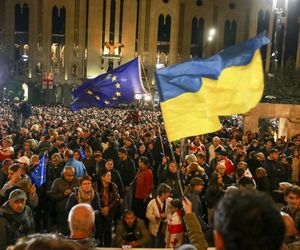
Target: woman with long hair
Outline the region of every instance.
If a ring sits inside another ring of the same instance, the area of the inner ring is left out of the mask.
[[[224,194],[224,190],[223,189],[224,185],[223,183],[222,176],[218,173],[213,173],[212,175],[205,194],[205,199],[208,210],[208,222],[211,227],[212,223],[212,220],[214,209],[217,204]]]
[[[291,158],[292,160],[292,165],[291,163],[292,171],[292,182],[296,182],[294,183],[299,184],[299,176],[300,170],[299,172],[300,165],[300,161],[299,150],[295,148],[292,152]]]
[[[119,194],[118,189],[115,183],[111,182],[111,172],[106,169],[104,169],[101,173],[100,181],[95,183],[95,190],[98,192],[100,200],[101,209],[99,217],[99,222],[96,223],[96,237],[100,242],[100,246],[111,247],[112,239],[112,222],[119,204],[120,198]]]

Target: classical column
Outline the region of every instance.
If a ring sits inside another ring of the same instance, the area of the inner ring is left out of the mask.
[[[73,59],[74,51],[74,19],[75,11],[74,4],[72,4],[70,0],[65,0],[64,5],[66,9],[65,32],[65,39],[64,60],[64,80],[67,81],[71,76],[71,71]]]
[[[4,33],[5,47],[5,52],[9,59],[9,60],[14,61],[14,56],[15,48],[14,50],[15,39],[14,35],[15,29],[15,5],[16,5],[15,1],[5,1],[5,29]]]
[[[135,55],[135,47],[136,31],[136,27],[137,15],[136,17],[137,9],[137,1],[128,0],[124,0],[123,15],[122,39],[122,41],[125,47],[122,50],[122,64],[129,61],[133,59]]]
[[[90,78],[97,76],[100,72],[100,53],[102,53],[102,45],[103,41],[102,40],[103,6],[103,0],[89,0],[88,26],[88,36],[87,41],[88,39],[87,45],[88,43],[87,49],[88,53],[87,60],[87,77]]]
[[[43,1],[43,17],[42,40],[42,58],[43,70],[44,72],[49,71],[50,71],[51,67],[50,58],[51,51],[52,35],[52,9],[54,5],[49,1]]]
[[[170,64],[175,64],[176,62],[178,46],[179,31],[180,21],[180,17],[179,19],[180,13],[180,1],[177,0],[174,4],[176,7],[175,9],[173,6],[171,14],[171,18],[170,45],[169,54]]]
[[[300,70],[300,15],[298,18],[298,31],[299,29],[298,34],[298,47],[297,52],[296,65],[296,69]]]

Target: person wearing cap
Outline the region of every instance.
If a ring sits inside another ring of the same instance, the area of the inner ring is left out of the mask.
[[[16,160],[19,165],[19,167],[23,169],[24,171],[24,173],[28,173],[29,169],[28,168],[30,164],[30,159],[26,156],[22,156],[20,157]]]
[[[263,163],[263,166],[266,170],[269,181],[270,182],[271,190],[275,190],[278,189],[280,181],[281,182],[288,181],[286,171],[284,167],[279,161],[279,154],[278,150],[273,148],[272,150],[271,148],[269,155],[265,160]]]
[[[32,211],[30,207],[26,205],[27,196],[25,192],[20,189],[16,189],[10,193],[8,201],[4,205],[0,207],[0,250],[4,250],[9,245],[14,244],[17,239],[21,237],[29,234],[34,232],[35,227],[34,222]]]

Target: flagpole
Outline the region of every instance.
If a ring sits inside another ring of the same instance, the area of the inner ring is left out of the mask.
[[[179,166],[177,166],[177,164],[174,153],[172,145],[172,143],[168,140],[169,141],[169,145],[171,150],[171,155],[173,159],[174,163],[177,167],[177,172],[176,170],[177,176],[177,177],[179,185],[181,196],[184,197],[183,187],[182,186],[181,179],[179,173]],[[139,59],[141,63],[143,73],[145,76],[147,87],[150,94],[151,94],[150,87],[146,74],[144,66],[142,61],[139,55]],[[165,152],[164,147],[162,140],[161,130],[160,128],[160,124],[158,124],[158,129],[161,145],[164,156],[165,156]],[[151,98],[152,102],[153,111],[155,111],[154,101],[153,98]]]
[[[148,90],[148,91],[151,96],[152,97],[150,86],[148,81],[146,73],[143,62],[142,61],[140,56],[139,55],[139,60],[141,64],[142,71],[145,78],[146,83]],[[154,111],[155,109],[154,102],[153,97],[152,99],[151,97],[152,107]]]
[[[171,150],[171,154],[175,165],[177,166],[177,170],[176,172],[179,186],[180,190],[181,196],[184,197],[184,194],[182,185],[181,180],[179,172],[180,173],[179,165],[178,167],[175,156],[173,149],[172,143],[169,140],[169,145]]]
[[[152,96],[151,93],[150,87],[147,77],[143,62],[142,61],[140,56],[139,55],[139,60],[141,65],[142,71],[144,75],[145,79],[149,94]],[[162,149],[163,155],[166,156],[165,153],[164,147],[162,139],[160,124],[158,122],[158,131],[160,139],[160,141]],[[152,97],[151,99],[153,112],[154,111],[155,111],[154,101]]]
[[[164,145],[163,144],[161,132],[160,126],[158,123],[158,129],[160,141],[163,153],[164,156],[167,156],[165,154]]]

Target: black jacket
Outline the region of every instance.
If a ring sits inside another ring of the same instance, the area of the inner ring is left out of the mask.
[[[32,211],[29,206],[25,206],[25,207],[22,213],[15,213],[9,205],[7,201],[0,209],[0,250],[4,250],[9,245],[14,244],[16,240],[20,238],[29,234],[34,233],[35,227]]]

